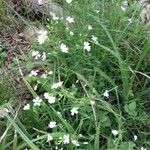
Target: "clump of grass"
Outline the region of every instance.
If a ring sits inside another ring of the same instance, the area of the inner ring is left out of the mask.
[[[149,132],[150,119],[149,114],[149,76],[148,63],[146,57],[149,52],[149,38],[148,34],[149,30],[140,23],[138,18],[136,17],[139,11],[137,6],[131,5],[125,12],[121,10],[122,1],[110,2],[99,1],[93,2],[92,0],[82,1],[78,0],[66,5],[71,11],[69,21],[65,19],[54,20],[49,23],[45,23],[48,31],[48,37],[44,44],[40,45],[34,45],[27,56],[22,57],[26,63],[26,67],[32,72],[28,75],[24,76],[20,66],[20,61],[17,57],[17,62],[19,70],[24,82],[34,97],[23,108],[19,108],[11,111],[6,120],[12,125],[12,128],[8,131],[0,149],[5,149],[13,146],[13,150],[20,150],[24,148],[30,148],[35,150],[42,149],[41,150],[62,148],[67,149],[92,149],[99,150],[108,149],[129,150],[145,148],[149,148],[150,145]],[[16,131],[14,137],[12,132]]]

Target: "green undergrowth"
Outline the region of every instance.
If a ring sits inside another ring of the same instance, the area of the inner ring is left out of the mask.
[[[6,130],[0,146],[1,150],[9,149],[18,150],[26,149],[41,150],[53,149],[84,150],[131,150],[145,148],[148,150],[150,146],[150,93],[150,89],[149,85],[150,81],[150,74],[149,70],[150,64],[148,58],[150,51],[150,43],[149,28],[141,23],[139,17],[140,7],[134,3],[129,6],[125,12],[121,8],[122,2],[118,0],[104,1],[96,1],[88,0],[86,1],[74,0],[71,5],[66,3],[66,8],[70,12],[69,15],[74,18],[74,23],[67,23],[66,18],[42,23],[48,31],[48,37],[42,45],[38,44],[33,44],[28,54],[23,55],[20,57],[16,57],[13,67],[17,73],[21,75],[24,82],[32,96],[23,107],[10,108],[10,113],[4,118],[2,127]],[[61,48],[62,43],[67,51],[63,52]],[[39,55],[33,57],[35,50]],[[57,123],[52,128],[50,123]],[[25,67],[22,67],[22,62],[26,64]],[[53,89],[56,82],[58,87]],[[89,43],[86,48],[83,45]],[[33,72],[38,74],[31,75]],[[46,58],[42,57],[46,54]],[[24,68],[26,71],[24,74]]]

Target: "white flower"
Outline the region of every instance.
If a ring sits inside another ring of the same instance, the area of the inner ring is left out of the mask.
[[[64,44],[62,43],[61,42],[60,49],[63,53],[68,53],[69,48]]]
[[[87,145],[89,143],[87,142],[83,142],[83,144]]]
[[[73,107],[70,111],[72,116],[75,116],[73,115],[78,114],[78,109],[80,108],[76,107]]]
[[[45,30],[39,30],[38,33],[38,39],[37,40],[39,44],[43,44],[47,38],[48,37],[47,34],[48,32]]]
[[[124,11],[126,11],[126,8],[123,6],[121,6],[121,9]]]
[[[79,83],[79,80],[76,80],[76,83]]]
[[[73,140],[71,141],[72,143],[73,144],[78,147],[79,145],[80,147],[80,145],[77,140]]]
[[[42,101],[43,100],[39,98],[41,97],[35,97],[37,98],[33,99],[33,103],[35,103],[32,105],[36,106],[40,106]]]
[[[32,51],[32,55],[33,57],[39,54],[39,51]]]
[[[33,56],[35,60],[39,59],[41,56],[39,53],[39,51],[32,51],[32,58]]]
[[[95,101],[91,100],[93,101],[90,101],[91,105],[95,105]]]
[[[23,110],[29,110],[30,108],[30,104],[26,104],[23,108]]]
[[[44,51],[41,57],[43,61],[46,59],[46,53]]]
[[[97,45],[98,43],[98,38],[93,35],[92,36],[92,41],[96,43]]]
[[[41,76],[41,78],[46,79],[47,78],[47,74],[43,73]]]
[[[94,28],[90,25],[88,25],[88,30],[92,30]]]
[[[141,150],[146,150],[146,148],[142,147],[141,146]]]
[[[40,70],[32,70],[29,75],[29,77],[33,76],[37,76],[39,71]]]
[[[107,89],[103,94],[103,96],[109,98],[109,91]]]
[[[51,128],[51,129],[56,127],[56,122],[55,121],[51,121],[50,123],[49,121],[48,127]]]
[[[126,11],[128,6],[128,2],[126,1],[124,1],[122,6],[121,7],[122,10],[125,11]]]
[[[50,87],[53,89],[56,89],[61,87],[63,83],[64,82],[59,81],[61,82],[53,83],[54,84]]]
[[[130,18],[128,19],[129,23],[132,23],[132,19]]]
[[[71,3],[73,1],[71,0],[66,0],[67,3]]]
[[[48,93],[44,93],[45,100],[46,98],[50,104],[55,103],[55,97],[51,95]]]
[[[112,134],[115,136],[118,135],[119,132],[116,130],[112,130]]]
[[[38,4],[41,5],[43,4],[43,0],[38,0]]]
[[[48,74],[51,75],[53,74],[53,71],[49,71]]]
[[[88,51],[89,53],[91,49],[90,43],[88,42],[84,42],[84,49]]]
[[[36,91],[38,87],[38,85],[37,83],[34,87],[35,92]]]
[[[73,36],[75,34],[71,31],[70,30],[70,35]]]
[[[66,19],[68,23],[74,23],[75,22],[73,17],[68,16]]]
[[[81,134],[79,134],[79,137],[81,138],[85,137]]]
[[[65,144],[69,144],[69,140],[70,142],[69,138],[69,134],[65,135],[63,137],[63,143]]]
[[[47,136],[47,142],[49,142],[53,140],[53,138],[49,133]]]
[[[134,141],[138,140],[137,139],[137,136],[135,134],[134,136]]]
[[[124,6],[128,6],[128,2],[126,1],[124,1],[123,4]]]
[[[97,10],[96,9],[96,13],[99,13],[101,11]]]

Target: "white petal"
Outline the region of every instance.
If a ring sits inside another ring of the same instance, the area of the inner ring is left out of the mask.
[[[115,136],[118,135],[119,132],[116,130],[112,130],[112,134]]]
[[[47,142],[49,142],[53,140],[53,138],[49,133],[47,136]]]
[[[67,3],[71,3],[73,1],[71,0],[66,0]]]

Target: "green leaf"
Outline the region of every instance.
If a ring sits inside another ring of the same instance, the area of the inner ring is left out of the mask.
[[[16,131],[28,145],[34,150],[41,150],[30,140],[32,139],[29,139],[17,124],[18,123],[14,123],[16,122],[8,115],[7,114],[7,118],[12,125],[15,129]]]

